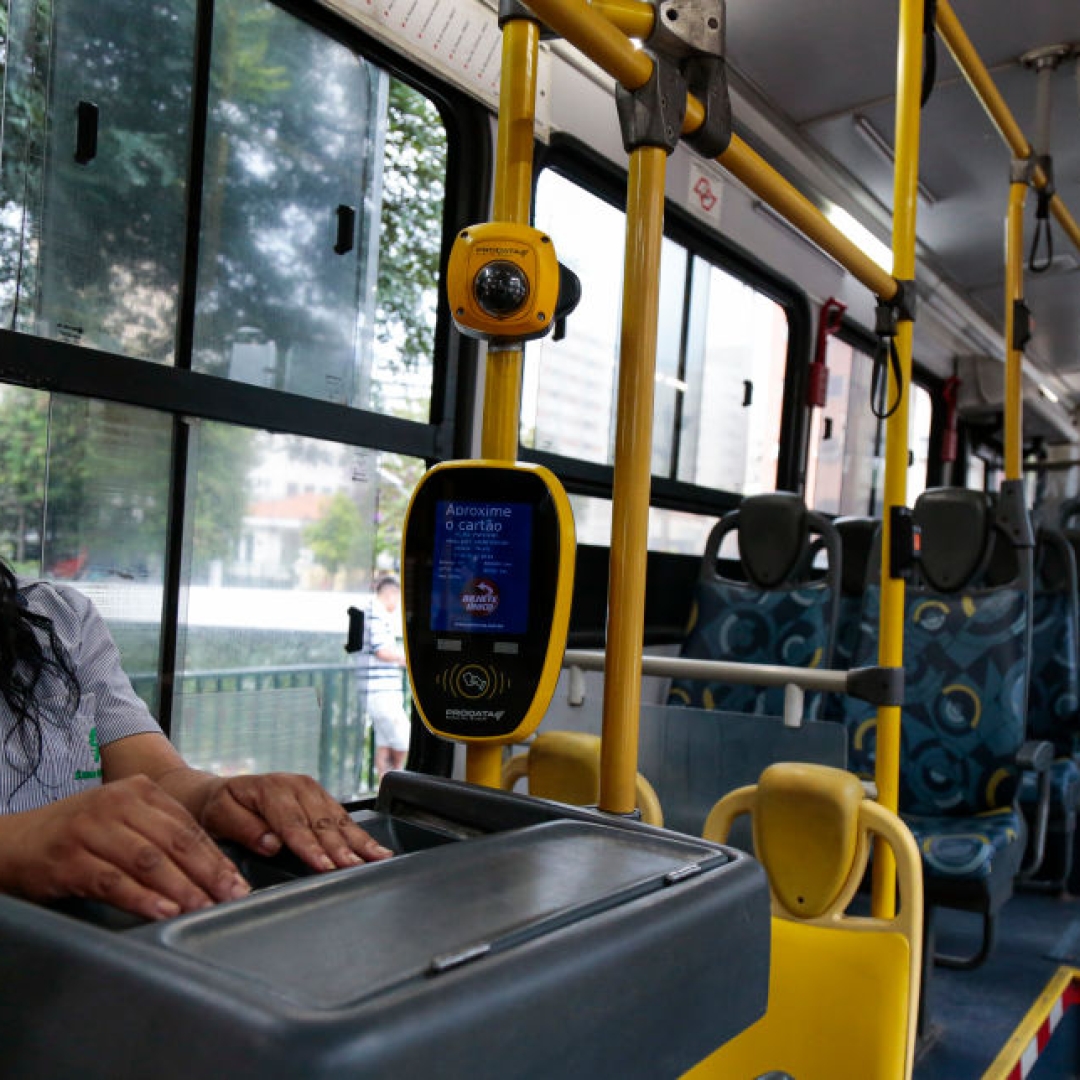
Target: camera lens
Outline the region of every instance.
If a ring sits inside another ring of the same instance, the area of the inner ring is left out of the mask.
[[[473,284],[475,301],[487,315],[497,318],[505,318],[519,310],[527,301],[529,293],[529,283],[526,275],[518,264],[503,260],[494,260],[483,267],[475,276]]]

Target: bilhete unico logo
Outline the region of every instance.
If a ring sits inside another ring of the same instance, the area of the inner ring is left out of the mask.
[[[484,578],[477,578],[470,582],[462,592],[460,598],[461,604],[465,612],[469,614],[484,617],[491,616],[499,606],[500,599],[498,589],[494,583]]]

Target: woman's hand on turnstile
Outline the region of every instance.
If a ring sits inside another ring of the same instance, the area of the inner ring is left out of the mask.
[[[184,806],[146,776],[130,776],[33,810],[0,816],[0,891],[42,902],[74,897],[105,902],[148,919],[161,919],[206,907],[216,901],[239,898],[251,891],[246,881]]]
[[[393,854],[356,825],[338,802],[310,777],[285,772],[224,778],[214,777],[197,817],[205,829],[216,838],[235,840],[262,856],[274,856],[285,846],[314,870],[325,871],[388,858]]]
[[[313,869],[321,871],[343,868],[389,857],[393,853],[380,845],[351,820],[341,805],[311,777],[287,772],[221,777],[189,767],[165,736],[150,733],[122,739],[101,748],[105,781],[144,772],[178,800],[213,838],[238,842],[259,855],[273,856],[286,847]]]

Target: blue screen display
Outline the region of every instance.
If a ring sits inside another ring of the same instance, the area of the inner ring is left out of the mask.
[[[431,622],[434,632],[460,632],[522,634],[527,630],[532,538],[532,505],[528,503],[452,500],[436,501],[434,568],[432,584]]]

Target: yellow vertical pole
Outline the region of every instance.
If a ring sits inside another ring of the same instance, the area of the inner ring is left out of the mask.
[[[898,46],[893,230],[893,277],[901,282],[914,280],[924,0],[901,0]],[[888,401],[900,400],[897,408],[887,421],[881,578],[881,606],[879,630],[879,664],[885,667],[902,668],[905,592],[904,579],[892,578],[889,554],[891,547],[890,508],[906,505],[909,428],[909,392],[912,362],[913,323],[906,319],[898,324],[896,342],[900,363],[900,386],[889,371]],[[894,812],[898,809],[901,739],[899,706],[881,706],[878,711],[875,779],[880,803]],[[894,911],[896,867],[890,851],[875,851],[872,902],[874,915],[890,918]]]
[[[617,403],[616,466],[613,494],[608,623],[604,684],[600,808],[610,813],[628,814],[634,811],[640,713],[640,694],[651,461],[654,384],[667,151],[648,146],[632,150],[629,164],[623,306]]]
[[[1027,193],[1027,183],[1015,180],[1010,185],[1006,227],[1006,290],[1005,331],[1006,345],[1005,368],[1004,441],[1005,480],[1022,480],[1022,372],[1023,354],[1016,342],[1015,323],[1016,305],[1024,298],[1023,261],[1023,218]]]
[[[528,19],[511,19],[504,25],[503,34],[499,113],[497,139],[493,220],[529,225],[531,202],[534,130],[539,34],[538,24]],[[517,456],[520,400],[522,377],[523,345],[517,342],[505,348],[493,342],[487,352],[481,454],[486,459],[513,462]],[[466,753],[466,780],[489,787],[500,787],[502,758],[501,745],[469,744]]]

